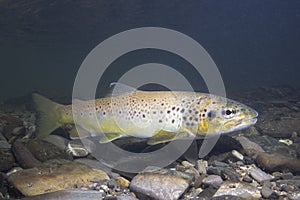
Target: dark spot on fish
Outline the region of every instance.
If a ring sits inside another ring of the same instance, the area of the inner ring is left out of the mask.
[[[189,113],[192,113],[192,110],[189,110]]]
[[[197,123],[199,119],[197,118],[194,119]]]
[[[192,126],[194,126],[194,123],[189,124]]]
[[[161,119],[157,122],[162,123],[162,120]]]
[[[232,110],[232,113],[235,114],[236,112],[236,110]]]
[[[213,111],[211,111],[207,113],[207,116],[210,118],[214,118],[216,115],[217,114]]]
[[[161,106],[164,106],[164,103],[161,103]]]
[[[173,118],[172,120],[172,124],[174,124],[175,120]]]
[[[153,111],[153,114],[156,114],[156,111]]]
[[[207,112],[207,109],[202,110],[205,112]]]
[[[185,109],[183,107],[180,112],[183,113],[185,112]]]
[[[205,114],[202,114],[202,117],[205,117]]]
[[[106,112],[103,112],[103,115],[106,115]]]
[[[199,115],[199,111],[195,111],[196,116],[198,113]]]
[[[145,118],[145,114],[143,114],[142,117]]]
[[[182,118],[185,122],[186,121],[186,117],[185,116]]]
[[[190,123],[188,122],[185,124],[188,126],[190,126]]]
[[[97,112],[99,108],[98,107],[94,108],[96,109]]]
[[[152,100],[155,102],[156,102],[156,99]]]
[[[175,110],[178,111],[179,111],[180,108],[179,107]]]
[[[194,117],[189,117],[190,122],[193,118]]]
[[[172,110],[175,110],[176,107],[172,107]]]
[[[168,114],[172,111],[168,110],[167,113]]]
[[[212,104],[216,104],[216,102],[212,102]]]

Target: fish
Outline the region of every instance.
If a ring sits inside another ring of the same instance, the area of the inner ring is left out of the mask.
[[[253,125],[257,122],[258,113],[253,109],[239,102],[223,97],[206,93],[183,91],[145,91],[133,89],[125,92],[119,92],[111,96],[100,98],[93,100],[74,100],[72,105],[63,105],[55,102],[37,93],[32,94],[38,113],[37,128],[39,138],[45,136],[65,124],[76,124],[70,132],[70,138],[101,136],[99,143],[107,143],[123,137],[128,137],[147,138],[148,145],[154,145],[179,139],[190,138],[202,138],[208,136],[213,136],[219,134],[225,134],[241,130],[249,127]],[[119,89],[123,87],[122,84],[118,84]]]

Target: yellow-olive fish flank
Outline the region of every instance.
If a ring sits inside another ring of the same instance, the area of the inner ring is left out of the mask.
[[[69,123],[74,123],[74,117],[81,136],[96,136],[104,133],[105,137],[100,138],[100,143],[105,143],[123,137],[130,136],[142,138],[149,138],[148,144],[152,145],[177,139],[187,137],[202,137],[208,134],[228,133],[246,128],[256,123],[257,112],[247,106],[235,101],[221,97],[204,93],[164,91],[145,91],[135,90],[135,91],[110,97],[96,99],[95,101],[75,101],[76,107],[75,112],[72,111],[72,105],[64,105],[58,104],[38,94],[33,94],[33,98],[39,112],[38,125],[38,131],[40,136],[45,136],[64,124]],[[71,131],[70,135],[74,137],[76,132],[75,129]]]

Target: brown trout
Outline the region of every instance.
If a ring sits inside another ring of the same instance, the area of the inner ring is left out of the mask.
[[[164,91],[146,91],[136,90],[131,92],[110,97],[100,98],[93,101],[76,101],[77,107],[81,109],[72,110],[72,105],[62,105],[54,102],[38,94],[33,94],[33,98],[39,112],[38,125],[38,131],[40,136],[45,136],[64,124],[69,123],[74,124],[74,118],[76,118],[76,124],[80,137],[106,135],[100,139],[100,143],[106,143],[122,137],[130,137],[149,138],[148,144],[152,145],[188,137],[202,138],[207,135],[221,134],[228,133],[244,129],[256,123],[258,114],[255,110],[243,104],[226,98],[205,93]],[[74,128],[70,133],[70,138],[78,136]]]

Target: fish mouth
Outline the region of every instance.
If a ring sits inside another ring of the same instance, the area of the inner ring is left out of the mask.
[[[224,133],[227,133],[239,131],[247,128],[255,124],[256,124],[257,120],[258,114],[256,111],[252,110],[251,116],[247,119],[241,119],[236,121],[234,120],[228,122],[223,125],[221,129],[224,129],[220,132]]]

